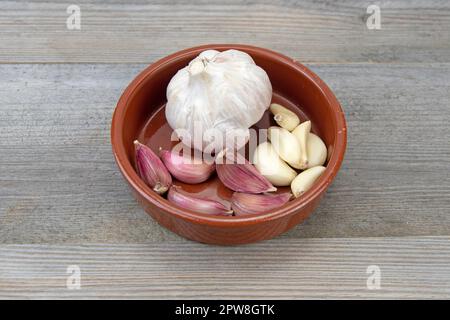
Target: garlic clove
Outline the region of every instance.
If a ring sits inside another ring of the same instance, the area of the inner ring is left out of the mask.
[[[260,193],[276,191],[277,189],[271,184],[269,180],[262,175],[251,163],[244,159],[242,163],[231,162],[223,160],[221,164],[216,161],[216,171],[219,178],[225,186],[234,191],[248,193]]]
[[[197,184],[206,181],[211,175],[214,171],[215,167],[214,163],[209,164],[200,160],[194,160],[175,153],[171,151],[165,150],[161,150],[160,155],[161,159],[173,177],[180,181],[191,184]]]
[[[134,142],[135,148],[135,152],[137,172],[147,185],[151,187],[156,192],[159,194],[164,194],[168,190],[172,183],[172,179],[170,174],[159,157],[147,146],[138,142],[136,139]]]
[[[279,126],[284,128],[290,131],[294,130],[299,124],[300,120],[296,114],[290,110],[281,105],[274,103],[273,102],[270,106],[270,110],[273,115],[274,115],[274,119]]]
[[[233,211],[231,209],[230,204],[226,205],[218,201],[213,200],[191,195],[188,194],[182,191],[180,187],[176,186],[172,186],[169,191],[168,196],[169,201],[184,209],[186,209],[201,213],[216,215],[225,215],[227,216],[232,215]]]
[[[292,132],[292,134],[296,137],[299,142],[299,144],[301,149],[300,166],[295,168],[299,169],[304,169],[308,168],[308,162],[307,143],[307,139],[309,135],[311,128],[311,121],[305,121],[295,128]]]
[[[311,188],[315,181],[322,175],[326,168],[322,166],[317,166],[308,169],[302,172],[292,181],[291,186],[291,190],[295,197],[298,197]]]
[[[309,133],[307,141],[308,168],[316,166],[322,166],[326,162],[327,156],[327,149],[325,144],[320,137],[312,133]]]
[[[232,197],[231,201],[233,210],[236,215],[243,215],[248,214],[261,213],[266,212],[279,207],[283,205],[289,201],[292,196],[292,193],[272,194],[251,194],[241,193],[235,192]]]
[[[264,142],[259,145],[255,150],[253,157],[253,162],[258,171],[271,182],[274,186],[289,186],[293,180],[297,175],[296,171],[294,170],[280,158],[274,149],[270,142]]]
[[[302,157],[302,150],[300,144],[298,140],[292,133],[287,130],[283,128],[277,127],[270,127],[268,130],[268,137],[274,149],[278,154],[281,158],[294,168],[299,169],[303,167],[303,165],[301,161]]]

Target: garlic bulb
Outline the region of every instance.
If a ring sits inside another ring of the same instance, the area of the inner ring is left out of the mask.
[[[239,148],[248,141],[248,128],[260,120],[263,114],[270,104],[272,96],[272,87],[268,76],[264,70],[258,66],[248,54],[237,50],[229,50],[221,52],[214,50],[208,50],[203,52],[185,67],[177,72],[170,82],[167,88],[167,101],[165,112],[168,123],[178,134],[183,143],[198,149],[214,146],[216,151],[223,149],[229,135],[245,136],[245,141],[236,143],[235,148]]]

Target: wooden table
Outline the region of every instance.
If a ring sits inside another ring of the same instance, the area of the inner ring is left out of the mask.
[[[450,298],[450,1],[422,0],[376,1],[381,10],[381,30],[371,30],[366,27],[368,1],[186,1],[110,1],[76,0],[81,10],[81,30],[68,30],[66,24],[68,3],[53,0],[33,1],[10,0],[0,4],[0,298],[407,298]],[[270,48],[290,56],[304,63],[325,80],[336,94],[346,113],[349,138],[345,161],[337,179],[314,214],[302,225],[276,239],[253,245],[230,247],[209,246],[187,241],[160,227],[137,205],[114,163],[109,138],[110,121],[117,100],[124,88],[137,73],[155,60],[180,49],[206,43],[244,43]],[[81,289],[67,289],[69,265],[81,272]],[[379,289],[372,281],[378,270],[381,277]]]

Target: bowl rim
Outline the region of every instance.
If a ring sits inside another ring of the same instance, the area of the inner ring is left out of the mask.
[[[328,86],[312,71],[296,60],[274,51],[268,49],[242,44],[209,44],[189,48],[173,53],[153,63],[140,72],[130,83],[124,91],[119,99],[112,118],[111,127],[111,141],[114,158],[122,174],[131,187],[143,198],[161,210],[184,220],[198,224],[203,224],[218,227],[228,227],[249,225],[276,220],[300,211],[323,193],[333,181],[343,161],[347,142],[347,128],[343,110],[337,99]],[[268,212],[241,216],[217,216],[204,214],[179,208],[149,188],[138,175],[128,159],[122,139],[122,134],[128,103],[135,94],[144,80],[163,67],[175,61],[182,59],[194,53],[198,54],[207,49],[221,50],[234,49],[244,51],[250,54],[256,53],[285,64],[309,79],[322,93],[332,108],[337,131],[332,155],[328,161],[325,171],[312,187],[299,198],[293,200],[281,207]]]

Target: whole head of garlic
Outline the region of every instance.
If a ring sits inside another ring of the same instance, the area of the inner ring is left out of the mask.
[[[258,66],[248,54],[237,50],[229,50],[221,52],[214,50],[208,50],[203,52],[185,67],[177,72],[170,82],[167,88],[167,102],[165,112],[168,123],[185,144],[197,148],[211,148],[216,150],[231,146],[226,142],[228,138],[236,136],[234,148],[238,148],[247,142],[248,128],[260,120],[263,114],[270,104],[272,95],[272,87],[268,76],[264,70]]]

